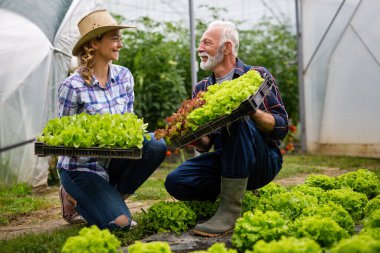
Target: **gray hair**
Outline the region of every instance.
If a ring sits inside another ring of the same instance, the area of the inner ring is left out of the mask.
[[[239,56],[238,55],[239,43],[239,36],[236,27],[233,22],[227,21],[223,21],[220,20],[209,23],[207,30],[214,27],[218,27],[222,28],[222,32],[221,37],[220,46],[229,41],[230,42],[232,43],[232,52],[235,57]]]

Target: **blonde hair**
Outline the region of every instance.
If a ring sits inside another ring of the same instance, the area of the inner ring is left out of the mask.
[[[77,68],[79,72],[83,78],[86,84],[90,86],[92,78],[94,72],[95,58],[95,50],[91,45],[91,40],[83,45],[79,50],[78,59],[79,64]],[[102,40],[103,34],[100,35],[93,39],[95,39],[98,41]]]
[[[92,78],[94,70],[95,59],[94,55],[95,49],[91,47],[91,42],[88,42],[82,46],[78,55],[78,66],[77,68],[79,73],[80,73],[84,80],[87,85],[90,85],[91,83]]]

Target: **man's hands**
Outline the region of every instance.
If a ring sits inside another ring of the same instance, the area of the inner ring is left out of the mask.
[[[189,144],[193,146],[194,146],[197,151],[201,153],[207,152],[211,147],[212,146],[212,142],[208,135],[204,136],[202,136],[202,137],[196,140]]]

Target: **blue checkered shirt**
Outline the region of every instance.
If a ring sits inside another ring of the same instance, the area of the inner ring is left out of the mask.
[[[131,72],[126,68],[121,66],[109,64],[109,78],[104,88],[101,87],[98,80],[93,75],[91,85],[86,85],[80,73],[76,72],[64,80],[60,85],[58,91],[59,113],[59,117],[64,116],[68,116],[84,112],[90,114],[103,114],[107,113],[116,114],[123,114],[127,112],[133,112],[134,94],[133,88],[134,82]],[[107,159],[92,158],[86,157],[76,157],[60,156],[58,160],[57,168],[75,171],[83,171],[92,172],[97,174],[108,180],[108,176],[106,168]]]

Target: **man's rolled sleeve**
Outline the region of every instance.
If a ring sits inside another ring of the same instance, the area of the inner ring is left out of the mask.
[[[267,112],[272,114],[275,120],[275,122],[274,129],[267,135],[271,138],[277,140],[283,140],[288,132],[288,115],[283,104],[279,91],[276,85],[274,85],[271,90],[271,93],[265,98],[263,102],[260,109],[264,109]]]
[[[270,138],[271,137],[274,139],[280,140],[284,139],[286,135],[288,132],[288,123],[287,118],[284,118],[283,116],[276,114],[272,114],[275,120],[275,126],[273,130],[270,134]]]

